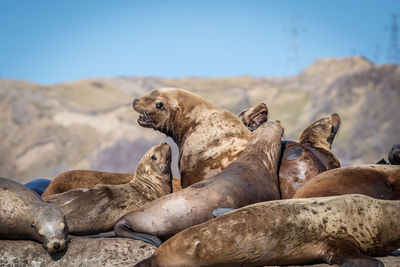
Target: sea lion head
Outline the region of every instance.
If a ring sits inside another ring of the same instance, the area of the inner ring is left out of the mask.
[[[303,131],[299,139],[299,143],[302,144],[308,143],[310,145],[314,147],[319,147],[329,151],[336,135],[340,127],[341,121],[340,117],[336,112],[330,115],[317,120],[314,122]]]
[[[65,218],[63,214],[59,208],[51,204],[47,203],[41,207],[34,218],[31,224],[31,229],[33,233],[37,240],[43,244],[49,253],[55,253],[63,251],[66,247],[68,240],[68,226]]]
[[[238,116],[246,127],[251,131],[253,131],[259,127],[262,124],[267,121],[268,117],[268,109],[266,105],[267,104],[261,103],[251,108],[246,109],[242,111],[238,114]]]
[[[140,161],[137,167],[135,178],[140,186],[143,187],[143,193],[151,199],[162,196],[166,194],[171,193],[172,189],[172,178],[171,163],[172,155],[170,145],[166,143],[160,143],[149,150],[145,154]]]
[[[400,144],[396,144],[398,145],[393,145],[393,147],[392,147],[388,157],[389,161],[392,165],[400,165]]]

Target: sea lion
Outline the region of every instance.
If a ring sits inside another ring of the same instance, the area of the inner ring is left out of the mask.
[[[266,105],[267,104],[261,103],[251,108],[246,109],[242,111],[237,115],[241,120],[244,125],[252,132],[260,126],[260,125],[268,120],[268,109]]]
[[[334,196],[348,194],[363,194],[374,198],[390,200],[400,199],[400,165],[386,165],[370,164],[368,165],[363,165],[339,168],[324,172],[314,177],[308,181],[298,190],[294,196],[294,198],[306,198],[315,197]]]
[[[147,95],[133,100],[133,109],[140,114],[138,121],[140,126],[157,130],[174,139],[179,148],[179,165],[182,187],[184,188],[202,180],[210,178],[214,176],[236,159],[244,149],[251,135],[250,131],[245,127],[235,115],[214,105],[205,99],[186,90],[174,88],[162,88],[151,92]]]
[[[298,143],[293,141],[287,141],[285,145],[279,170],[279,176],[281,195],[282,199],[292,198],[296,191],[306,183],[311,178],[324,171],[340,167],[339,159],[330,151],[332,143],[340,126],[340,117],[336,112],[331,115],[318,119],[306,128],[301,135]]]
[[[31,181],[23,185],[25,186],[36,192],[39,196],[42,196],[43,193],[49,185],[51,181],[52,180],[46,179],[38,179]]]
[[[181,181],[181,179],[179,178],[175,178],[175,176],[172,180],[172,192],[176,192],[182,190]]]
[[[294,199],[263,202],[244,207],[204,223],[189,228],[177,234],[161,245],[151,257],[136,265],[141,267],[150,266],[251,266],[276,265],[295,265],[322,262],[344,266],[365,267],[383,267],[382,262],[370,256],[385,256],[400,246],[400,201],[377,200],[363,195],[346,195],[348,196],[305,199]]]
[[[111,266],[132,266],[142,260],[151,256],[154,252],[156,248],[153,246],[137,240],[131,240],[123,238],[80,238],[72,238],[68,245],[68,249],[65,252],[54,255],[50,255],[44,251],[39,243],[31,241],[16,241],[0,240],[0,266],[5,267],[45,266],[58,267],[70,267],[83,266],[87,267],[104,266],[110,267]]]
[[[55,194],[66,192],[71,190],[83,188],[90,187],[101,184],[114,185],[122,184],[127,183],[134,178],[134,173],[126,174],[116,173],[95,171],[85,170],[71,170],[62,173],[53,178],[51,182],[42,195],[44,197]]]
[[[189,187],[177,192],[158,199],[121,218],[114,227],[115,233],[120,236],[138,239],[155,244],[153,235],[167,237],[189,227],[206,221],[213,218],[212,211],[218,207],[237,208],[257,202],[269,200],[279,199],[280,195],[277,174],[277,170],[280,153],[281,140],[283,133],[283,129],[279,122],[268,122],[259,127],[253,134],[251,139],[242,154],[233,162],[221,172],[214,177],[197,183]],[[145,232],[152,240],[146,239]]]
[[[5,178],[0,178],[0,239],[21,239],[38,241],[43,244],[49,253],[54,253],[59,252],[65,249],[68,238],[68,225],[60,209],[51,204],[43,202],[41,198],[34,192],[23,185]]]
[[[111,231],[119,218],[141,206],[172,192],[172,188],[171,181],[172,177],[171,168],[171,148],[166,142],[153,147],[143,156],[138,165],[135,176],[129,183],[118,185],[98,185],[93,187],[75,190],[44,197],[44,200],[59,207],[65,215],[67,221],[69,226],[69,233],[75,235],[86,235],[104,232]]]
[[[390,164],[395,165],[400,165],[400,144],[397,144],[392,147],[388,157]]]

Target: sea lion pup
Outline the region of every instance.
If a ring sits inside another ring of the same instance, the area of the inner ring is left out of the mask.
[[[172,192],[172,188],[171,181],[172,177],[171,168],[171,151],[170,146],[165,142],[153,147],[143,156],[138,165],[135,176],[129,183],[120,185],[100,185],[93,187],[70,191],[45,197],[44,200],[59,207],[64,213],[69,226],[69,233],[75,235],[86,235],[104,232],[111,231],[119,218],[141,206]]]
[[[167,237],[189,227],[206,221],[213,218],[212,211],[218,207],[237,208],[257,202],[279,199],[280,195],[277,174],[277,167],[280,154],[281,140],[283,133],[283,129],[279,122],[268,122],[259,127],[253,134],[251,139],[242,154],[219,174],[212,178],[202,181],[175,193],[162,197],[123,217],[119,220],[114,228],[115,233],[120,236],[143,240],[158,246],[161,243],[154,243],[153,235]],[[145,237],[152,237],[151,241]]]
[[[377,200],[363,195],[346,195],[348,196],[305,199],[293,199],[258,203],[230,212],[210,221],[189,228],[177,234],[162,244],[150,258],[136,265],[141,267],[146,266],[260,266],[269,265],[295,265],[322,262],[344,266],[365,267],[383,267],[382,262],[371,257],[386,255],[400,246],[400,201]]]
[[[85,170],[70,170],[62,173],[53,178],[49,185],[43,193],[42,196],[44,197],[55,194],[66,192],[71,190],[83,188],[90,187],[101,184],[115,185],[127,183],[134,178],[134,173],[126,174],[106,172],[95,171]]]
[[[395,165],[400,165],[400,144],[397,144],[392,147],[388,157],[390,164]]]
[[[341,120],[337,113],[332,114],[319,119],[314,122],[303,131],[299,139],[299,142],[287,141],[284,150],[279,171],[279,175],[280,187],[282,199],[292,198],[296,191],[300,188],[311,178],[324,171],[340,167],[339,159],[330,151],[334,139],[339,129]]]
[[[174,88],[162,88],[151,92],[147,95],[133,100],[133,107],[140,115],[138,121],[140,126],[157,130],[174,139],[179,148],[179,167],[181,175],[181,181],[183,189],[197,182],[214,176],[236,159],[244,149],[251,135],[250,131],[245,127],[235,115],[214,105],[208,101],[201,97],[185,90]]]
[[[315,197],[334,196],[348,194],[361,194],[380,199],[393,200],[400,199],[400,165],[386,165],[370,164],[368,165],[363,165],[339,168],[327,171],[314,177],[305,183],[304,186],[299,189],[294,196],[294,198],[308,198]]]
[[[241,119],[243,124],[252,132],[260,126],[260,125],[268,120],[268,109],[266,105],[267,104],[261,103],[251,108],[246,109],[240,112],[237,116]]]
[[[43,244],[49,253],[54,253],[59,252],[65,249],[68,238],[68,228],[67,223],[60,209],[53,205],[43,202],[41,198],[34,192],[21,184],[15,182],[5,178],[0,178],[0,239],[20,239],[37,241]]]

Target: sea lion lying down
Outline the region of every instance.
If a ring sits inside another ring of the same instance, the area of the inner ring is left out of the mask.
[[[153,200],[172,192],[172,188],[171,181],[172,177],[171,168],[171,151],[170,146],[166,143],[162,143],[148,150],[140,161],[138,165],[134,176],[129,183],[118,185],[98,185],[93,187],[75,190],[70,191],[45,197],[44,200],[59,207],[65,215],[69,228],[69,233],[75,235],[84,235],[95,234],[103,232],[111,231],[119,218],[137,208],[149,203]],[[130,174],[119,174],[122,176]]]
[[[370,256],[385,256],[400,246],[400,201],[377,200],[363,195],[345,195],[347,196],[304,199],[295,199],[263,202],[241,208],[204,223],[189,228],[177,234],[162,244],[150,258],[136,265],[141,267],[150,266],[251,266],[276,265],[293,265],[323,262],[344,266],[365,267],[383,267],[382,262]]]
[[[146,241],[159,246],[151,235],[162,236],[170,236],[184,229],[211,219],[213,210],[219,207],[236,208],[262,201],[280,199],[280,194],[277,176],[277,172],[283,129],[279,122],[269,122],[263,124],[253,133],[252,138],[238,159],[232,163],[220,173],[213,177],[195,184],[178,192],[160,198],[122,217],[117,223],[114,230],[118,236],[129,237]],[[149,234],[147,239],[145,234]]]

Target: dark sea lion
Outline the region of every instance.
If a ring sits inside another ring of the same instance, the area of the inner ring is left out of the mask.
[[[60,209],[53,205],[43,202],[39,196],[28,188],[11,180],[0,177],[0,239],[20,239],[37,241],[43,244],[49,253],[54,253],[59,252],[65,249],[68,238],[68,228],[67,223]]]
[[[260,125],[268,120],[268,109],[266,105],[267,104],[261,103],[253,107],[244,110],[239,113],[238,116],[242,121],[245,126],[252,132],[260,126]]]
[[[90,187],[101,184],[114,185],[122,184],[127,183],[134,178],[134,173],[126,174],[116,173],[95,171],[85,170],[70,170],[62,173],[53,178],[51,182],[42,195],[44,197],[55,194],[66,192],[71,190],[83,188]]]
[[[390,164],[395,165],[400,165],[400,144],[397,144],[392,147],[388,157]]]
[[[38,179],[31,181],[23,185],[25,186],[36,192],[39,196],[42,196],[43,193],[49,185],[51,181],[52,180],[46,179]]]
[[[136,265],[141,267],[148,266],[258,266],[269,265],[295,265],[322,262],[344,266],[363,267],[383,267],[382,262],[370,256],[385,256],[400,246],[400,201],[377,200],[363,195],[346,195],[348,196],[305,199],[294,199],[263,202],[244,207],[204,223],[189,228],[172,237],[159,247],[151,257]]]
[[[253,134],[251,139],[242,154],[219,174],[212,178],[202,181],[175,193],[162,197],[123,217],[118,221],[114,229],[118,236],[129,237],[155,243],[151,240],[146,239],[143,233],[159,236],[169,236],[189,227],[204,222],[213,218],[212,211],[218,207],[237,208],[257,202],[269,200],[279,199],[280,195],[277,174],[277,167],[280,155],[281,139],[284,131],[279,122],[268,122],[259,127]]]
[[[112,266],[132,266],[142,260],[151,256],[154,252],[156,248],[151,245],[141,241],[122,238],[72,238],[68,245],[68,249],[65,252],[52,255],[47,254],[37,242],[29,241],[16,241],[0,240],[0,266],[4,267],[9,266],[15,267],[19,266],[23,267],[28,266],[74,267],[79,266],[83,267]]]
[[[299,189],[294,196],[294,198],[307,198],[314,197],[335,196],[347,194],[361,194],[380,199],[393,200],[400,199],[400,166],[396,165],[383,165],[371,164],[369,165],[363,165],[339,168],[324,172],[314,177],[304,184],[304,186]]]
[[[147,95],[133,101],[133,109],[140,113],[138,123],[143,127],[155,129],[173,138],[179,148],[179,167],[181,175],[181,181],[183,189],[197,182],[214,176],[236,159],[244,149],[251,135],[250,131],[245,127],[235,115],[214,105],[203,98],[190,92],[181,89],[173,88],[162,88],[151,92]]]
[[[340,167],[339,159],[330,151],[332,143],[340,126],[340,119],[339,114],[335,113],[317,120],[307,127],[302,133],[299,139],[299,143],[291,141],[287,141],[284,150],[279,171],[279,176],[281,195],[282,199],[292,198],[296,191],[301,187],[311,178],[324,171]]]
[[[119,218],[128,213],[160,197],[172,192],[172,188],[171,181],[172,177],[171,168],[171,151],[170,146],[166,143],[162,143],[148,150],[138,164],[135,176],[129,183],[118,185],[98,185],[93,187],[75,190],[70,191],[45,197],[44,200],[59,207],[65,215],[69,228],[70,234],[77,235],[86,235],[104,232],[111,231]]]

